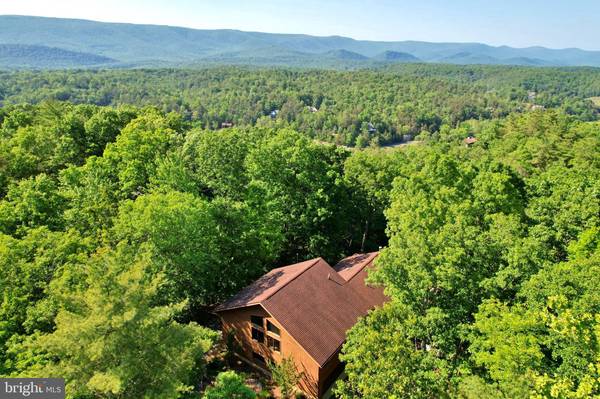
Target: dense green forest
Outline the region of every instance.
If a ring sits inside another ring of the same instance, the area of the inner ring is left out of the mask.
[[[503,117],[515,112],[525,112],[537,107],[556,108],[583,121],[598,120],[599,110],[589,98],[600,96],[600,69],[586,68],[541,68],[409,64],[387,68],[383,71],[312,71],[277,69],[255,69],[228,67],[192,70],[163,69],[98,71],[0,72],[0,98],[5,104],[34,103],[50,98],[63,101],[101,105],[152,105],[164,112],[177,111],[183,119],[205,129],[215,130],[228,123],[240,126],[288,127],[319,140],[350,146],[382,145],[401,142],[406,135],[435,134],[445,127],[455,128],[461,123],[472,119],[485,120]],[[271,111],[280,110],[275,119],[270,118]]]
[[[167,398],[198,397],[197,390],[209,367],[205,356],[220,338],[205,317],[210,309],[271,268],[319,256],[332,263],[351,253],[383,249],[369,280],[384,287],[391,301],[362,319],[350,332],[342,354],[348,378],[336,386],[340,398],[587,398],[600,396],[600,127],[598,110],[589,97],[600,96],[600,71],[591,69],[543,69],[412,65],[381,71],[344,72],[240,69],[43,72],[0,73],[0,291],[0,374],[4,376],[65,376],[69,398]],[[254,397],[235,373],[222,373],[204,397]],[[377,149],[377,145],[399,141],[403,133],[419,136],[413,145]],[[466,147],[465,137],[474,135],[478,141]],[[234,122],[234,128],[219,129],[222,122]],[[372,148],[349,149],[332,143]]]

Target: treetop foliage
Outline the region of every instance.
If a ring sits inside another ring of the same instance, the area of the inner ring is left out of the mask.
[[[342,354],[348,378],[335,387],[339,397],[582,398],[600,396],[599,298],[600,214],[600,127],[597,110],[584,96],[597,95],[597,71],[589,70],[411,66],[399,70],[354,72],[224,69],[200,71],[160,70],[63,72],[2,74],[4,105],[0,110],[0,373],[5,376],[65,376],[70,398],[177,398],[193,395],[205,373],[205,355],[219,338],[206,321],[210,309],[271,269],[322,255],[330,263],[357,252],[382,250],[368,281],[383,286],[391,301],[366,315],[349,333]],[[240,376],[228,372],[221,374],[204,395],[253,397]],[[406,134],[418,135],[418,140],[402,147],[377,148]],[[370,148],[359,149],[335,144],[356,145],[361,136]],[[70,101],[57,101],[62,90]],[[225,121],[235,125],[218,130]]]

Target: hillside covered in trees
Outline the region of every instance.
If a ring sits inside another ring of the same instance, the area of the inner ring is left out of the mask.
[[[374,67],[400,63],[421,62],[433,63],[541,66],[585,66],[600,67],[600,51],[584,50],[577,48],[553,49],[537,46],[522,48],[503,46],[492,46],[480,43],[437,43],[417,41],[378,41],[360,40],[339,36],[314,36],[302,34],[286,34],[251,32],[229,29],[193,29],[177,26],[101,22],[81,19],[53,18],[15,15],[0,15],[0,43],[16,46],[42,46],[52,49],[86,54],[86,57],[73,57],[71,67],[154,67],[165,66],[178,67],[196,65],[241,65],[303,67],[323,67],[337,69]],[[11,53],[7,63],[0,63],[0,67],[9,68],[24,67],[21,53]],[[50,61],[46,64],[38,63],[32,66],[46,69],[61,68],[60,64]],[[47,48],[41,54],[48,54]]]
[[[600,71],[592,69],[537,69],[502,67],[463,67],[410,65],[383,71],[343,72],[239,69],[42,72],[1,73],[0,87],[0,374],[4,376],[65,376],[69,398],[197,398],[209,366],[206,355],[220,338],[207,320],[208,311],[265,272],[279,266],[320,256],[332,263],[352,253],[383,249],[369,280],[384,287],[391,302],[371,312],[350,331],[342,352],[348,377],[335,388],[339,398],[588,398],[600,395],[600,125],[597,105],[588,98],[600,96]],[[235,375],[223,373],[205,397],[218,397],[215,390],[240,389],[248,399],[254,396]],[[399,142],[406,133],[419,138],[415,144],[398,148],[376,148],[381,144]],[[477,141],[467,146],[463,140],[471,135]]]
[[[45,99],[100,105],[119,105],[156,106],[163,112],[178,111],[183,120],[203,129],[215,130],[231,124],[238,127],[257,126],[293,129],[317,140],[349,146],[378,146],[402,142],[407,137],[436,135],[444,129],[457,127],[463,122],[471,120],[491,120],[540,108],[556,108],[583,121],[598,120],[600,109],[591,99],[600,96],[600,69],[583,68],[567,69],[479,66],[453,66],[413,64],[393,67],[383,71],[364,70],[349,72],[279,69],[256,69],[229,67],[193,70],[163,69],[99,71],[0,72],[0,101],[5,104],[37,103]],[[278,111],[276,117],[271,116],[273,111]]]

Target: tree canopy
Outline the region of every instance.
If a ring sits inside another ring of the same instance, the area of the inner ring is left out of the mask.
[[[502,67],[412,65],[377,71],[314,71],[271,69],[218,68],[203,70],[0,72],[0,339],[0,374],[4,376],[65,376],[69,398],[222,397],[255,398],[240,376],[226,370],[202,393],[196,391],[206,372],[206,355],[219,337],[208,320],[212,308],[273,268],[317,257],[332,263],[355,253],[381,250],[368,281],[383,287],[391,301],[367,314],[349,331],[341,355],[348,377],[334,388],[340,398],[586,398],[600,395],[600,296],[600,127],[598,108],[586,98],[600,95],[597,69],[537,69]]]

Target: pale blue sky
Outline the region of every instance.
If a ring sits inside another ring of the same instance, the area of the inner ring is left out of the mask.
[[[553,48],[576,47],[587,49],[600,50],[600,0],[413,0],[373,0],[369,1],[347,0],[301,0],[100,0],[0,0],[0,14],[14,14],[93,19],[101,21],[164,24],[204,29],[227,28],[253,31],[291,33],[303,33],[323,36],[338,35],[371,40],[406,40],[475,42],[520,47],[539,45]]]

